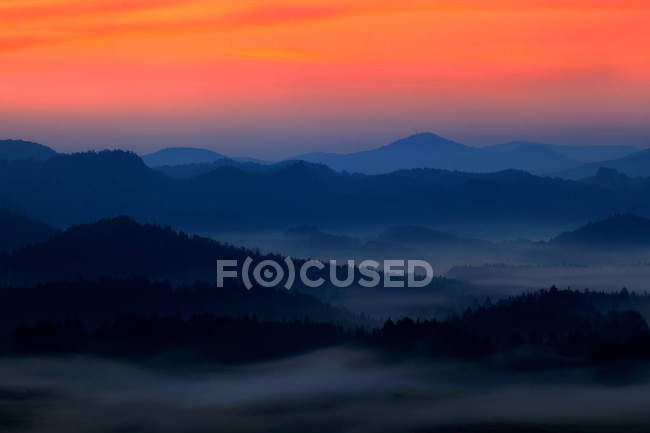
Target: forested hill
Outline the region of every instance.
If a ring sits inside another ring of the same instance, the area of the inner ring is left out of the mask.
[[[552,240],[551,244],[559,246],[566,245],[571,246],[594,247],[617,248],[645,248],[650,249],[650,219],[644,218],[631,214],[617,214],[611,216],[606,219],[589,223],[573,231],[563,233]]]
[[[201,280],[216,282],[216,259],[234,259],[243,260],[246,256],[258,257],[259,255],[249,250],[220,243],[210,239],[174,231],[170,228],[149,224],[140,224],[126,216],[101,220],[95,223],[75,226],[54,235],[42,242],[16,249],[12,253],[0,256],[0,273],[4,283],[13,284],[30,283],[65,279],[145,276],[152,278],[185,281]]]

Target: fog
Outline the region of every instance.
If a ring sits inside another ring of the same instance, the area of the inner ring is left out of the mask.
[[[451,278],[456,278],[482,287],[485,292],[511,295],[519,293],[523,290],[535,290],[549,287],[555,285],[560,288],[585,289],[609,292],[619,291],[623,288],[641,293],[650,291],[650,264],[630,264],[541,266],[537,265],[460,267],[452,269],[445,275]]]
[[[479,426],[501,426],[485,431],[508,431],[523,426],[547,426],[547,431],[570,431],[573,423],[594,427],[595,432],[650,425],[647,407],[650,391],[647,371],[638,371],[620,376],[613,371],[577,369],[539,372],[507,372],[494,360],[485,365],[457,362],[399,362],[386,360],[372,353],[342,348],[335,348],[287,359],[234,367],[201,365],[172,371],[93,358],[60,358],[2,359],[0,364],[0,428],[5,432],[124,432],[129,431],[192,432],[215,431],[244,432],[254,431],[285,432],[323,431],[354,432],[423,431],[430,428],[443,428],[447,431],[481,430]]]
[[[198,231],[199,234],[224,242],[259,250],[264,253],[275,253],[295,257],[328,260],[332,259],[342,263],[351,258],[358,262],[367,259],[377,260],[398,259],[407,260],[411,259],[426,260],[431,263],[437,275],[442,275],[455,266],[462,265],[479,265],[495,263],[529,263],[533,261],[525,256],[531,249],[530,241],[498,241],[494,243],[472,238],[462,238],[457,242],[453,241],[436,243],[430,242],[418,242],[411,239],[388,239],[382,236],[384,228],[378,228],[356,231],[350,230],[326,231],[313,227],[314,233],[293,234],[289,233],[293,228],[287,231],[215,232],[210,230]]]
[[[335,229],[327,230],[311,226],[292,227],[284,231],[216,231],[208,229],[195,229],[200,234],[224,242],[256,249],[266,253],[276,253],[298,257],[308,257],[322,259],[335,259],[339,261],[371,259],[377,260],[392,259],[427,259],[441,276],[456,266],[509,265],[548,266],[620,266],[650,264],[650,247],[643,248],[620,246],[604,249],[602,245],[582,246],[547,243],[560,232],[558,228],[553,234],[543,237],[525,237],[519,229],[500,237],[476,237],[472,230],[466,231],[459,228],[452,229],[414,225],[397,225],[384,227]]]
[[[643,249],[622,249],[580,248],[524,239],[503,238],[486,240],[465,235],[459,227],[453,228],[443,227],[446,231],[418,226],[401,226],[410,228],[403,237],[391,234],[390,227],[356,228],[323,230],[315,227],[278,231],[236,232],[219,232],[203,231],[205,235],[235,244],[258,248],[263,252],[273,252],[302,258],[333,259],[342,264],[352,258],[357,264],[364,260],[410,259],[425,260],[430,263],[437,278],[432,286],[422,289],[366,289],[351,287],[344,290],[322,287],[309,293],[336,306],[384,320],[389,317],[446,318],[453,314],[460,314],[475,302],[483,302],[487,296],[493,299],[552,287],[611,292],[617,292],[623,288],[640,293],[650,291],[650,251]],[[511,235],[525,233],[520,228],[514,227]],[[440,234],[453,236],[448,239],[436,237]],[[650,312],[642,311],[649,318]]]

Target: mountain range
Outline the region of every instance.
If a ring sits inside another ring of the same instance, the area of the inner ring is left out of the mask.
[[[424,168],[431,168],[481,173],[512,169],[524,170],[534,174],[555,175],[562,177],[562,173],[578,168],[585,164],[595,164],[599,161],[608,161],[628,156],[639,149],[629,146],[568,146],[517,141],[494,145],[481,148],[469,146],[444,138],[432,133],[419,133],[375,149],[347,154],[342,154],[318,152],[298,155],[284,160],[286,162],[299,160],[326,165],[334,170],[366,174],[383,174],[403,169]],[[221,154],[203,149],[191,148],[169,148],[150,154],[144,155],[143,159],[148,166],[159,169],[175,177],[189,177],[206,173],[218,166],[229,165],[239,166],[243,164],[245,169],[255,169],[273,163],[249,158],[231,158]]]
[[[354,173],[381,174],[403,169],[426,168],[433,168],[471,172],[492,172],[510,168],[514,168],[543,173],[551,167],[561,167],[568,168],[574,165],[570,160],[543,149],[534,149],[520,148],[499,152],[466,146],[431,133],[421,133],[397,141],[377,149],[347,154],[319,153],[310,153],[297,156],[292,159],[324,164],[336,170]],[[535,158],[526,160],[523,154],[535,152]]]
[[[650,181],[645,180],[621,187],[541,177],[514,170],[483,174],[429,169],[402,170],[382,175],[344,174],[325,166],[303,162],[289,162],[257,171],[248,171],[232,166],[223,166],[205,174],[187,179],[176,179],[150,168],[135,154],[121,151],[104,151],[70,155],[59,154],[45,161],[0,161],[0,206],[18,210],[51,224],[62,226],[126,214],[138,219],[185,227],[273,227],[284,228],[303,225],[339,226],[354,224],[427,224],[447,221],[480,223],[490,219],[505,224],[516,221],[528,223],[558,221],[575,223],[619,212],[631,212],[650,216],[650,203],[645,199],[650,191]]]
[[[535,174],[548,174],[570,169],[585,163],[605,159],[625,156],[639,149],[629,146],[564,146],[526,142],[513,142],[480,148],[472,147],[444,138],[432,133],[420,133],[399,140],[377,149],[347,154],[321,153],[312,153],[295,156],[293,159],[325,164],[336,170],[368,174],[380,174],[402,169],[423,168],[433,168],[483,173],[511,169],[520,169]]]
[[[629,176],[650,176],[648,161],[650,151],[642,151],[630,146],[567,146],[520,141],[516,141],[484,147],[472,147],[444,138],[432,133],[419,133],[375,149],[347,154],[324,153],[320,152],[299,155],[283,160],[282,164],[298,160],[327,165],[334,170],[366,174],[384,174],[399,170],[419,168],[430,168],[481,173],[493,172],[510,169],[524,170],[534,174],[576,179],[593,175],[600,166],[614,168]],[[234,158],[210,150],[190,147],[171,147],[141,156],[144,163],[173,177],[186,178],[204,174],[222,166],[234,166],[247,170],[260,170],[275,163],[252,158]],[[0,141],[0,160],[45,160],[57,154],[51,149],[35,143],[16,140]]]

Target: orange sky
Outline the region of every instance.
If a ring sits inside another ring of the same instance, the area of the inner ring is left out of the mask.
[[[169,145],[198,145],[227,153],[274,157],[314,150],[349,151],[372,147],[419,130],[430,130],[475,145],[515,139],[577,143],[650,145],[650,1],[598,0],[429,0],[336,0],[268,1],[140,0],[21,0],[0,2],[0,127],[1,135],[37,140],[63,151],[118,146],[143,151]]]

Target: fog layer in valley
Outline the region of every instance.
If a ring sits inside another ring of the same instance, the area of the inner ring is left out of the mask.
[[[418,226],[392,226],[369,229],[323,230],[316,227],[306,226],[293,228],[284,231],[236,232],[202,232],[207,235],[239,245],[258,248],[263,252],[272,252],[298,257],[326,260],[334,259],[341,264],[352,258],[358,263],[363,260],[410,259],[426,260],[431,264],[437,276],[455,279],[469,283],[461,296],[477,286],[485,286],[486,295],[502,295],[517,294],[523,290],[547,288],[553,285],[564,288],[616,291],[625,288],[639,292],[650,291],[650,247],[623,246],[581,245],[554,243],[554,238],[563,233],[558,227],[554,234],[539,238],[524,238],[524,232],[514,228],[500,238],[484,239],[468,235],[459,229],[449,230]]]
[[[573,431],[570,426],[579,423],[596,431],[625,431],[633,426],[648,426],[647,402],[650,397],[650,385],[645,369],[620,375],[614,370],[558,370],[535,373],[503,372],[495,360],[484,366],[470,363],[432,362],[389,362],[372,353],[340,348],[335,348],[284,360],[231,367],[200,366],[180,371],[166,371],[93,358],[61,358],[3,359],[0,364],[0,426],[3,432],[118,432],[133,431],[190,432],[217,431],[243,432],[256,431],[284,432],[325,431],[355,432],[426,431],[430,428],[452,431],[480,430],[478,423],[488,431],[510,431],[531,424],[547,427],[546,431]],[[486,426],[500,426],[498,430],[489,430]]]

